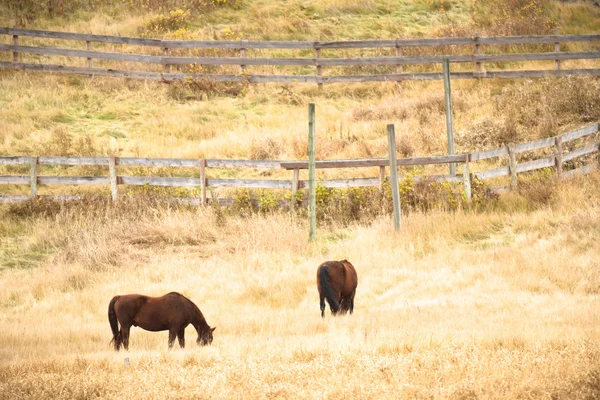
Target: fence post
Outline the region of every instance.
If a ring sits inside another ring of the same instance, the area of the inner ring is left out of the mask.
[[[112,199],[113,201],[117,201],[118,195],[117,181],[116,166],[116,157],[112,155],[110,156],[109,157],[109,178],[110,182]]]
[[[292,184],[292,204],[295,204],[295,199],[297,192],[298,188],[299,176],[299,169],[294,169],[293,171]]]
[[[201,204],[202,206],[206,206],[207,202],[206,181],[206,160],[201,158],[200,163],[200,175],[201,197]]]
[[[562,152],[563,154],[562,137],[558,135],[555,139],[556,152],[555,155],[555,165],[558,179],[562,179]]]
[[[90,70],[93,66],[93,63],[92,58],[88,57],[87,60],[87,65]],[[91,51],[92,50],[91,45],[91,41],[86,41],[86,47],[87,51]],[[87,76],[90,78],[94,77],[93,76],[91,73]]]
[[[165,73],[170,73],[171,71],[171,65],[169,64],[165,64],[164,69]],[[168,57],[169,55],[169,48],[163,48],[164,56],[164,57]]]
[[[240,51],[240,57],[242,58],[246,58],[247,56],[247,49],[245,48],[241,48]],[[244,74],[246,73],[246,65],[242,64],[240,65],[241,69],[241,73]],[[245,42],[247,40],[242,40],[242,42]]]
[[[509,143],[507,147],[509,158],[510,185],[511,190],[516,188],[517,184],[517,166],[515,148],[515,143]]]
[[[18,63],[19,61],[19,53],[15,51],[14,53],[13,51],[13,63]],[[19,39],[18,35],[13,35],[13,44],[14,46],[18,46],[19,44]]]
[[[30,197],[34,199],[37,195],[37,189],[38,171],[39,157],[35,156],[30,158],[30,188],[31,186]]]
[[[559,42],[555,42],[554,45],[554,52],[560,52],[560,44]],[[556,70],[560,70],[561,68],[561,61],[559,60],[555,60],[555,66]]]
[[[402,49],[399,45],[398,42],[399,38],[397,38],[396,41],[396,55],[397,57],[401,57],[403,53],[402,54]],[[403,72],[403,66],[400,64],[396,64],[396,74],[402,74]]]
[[[472,197],[471,186],[471,177],[469,164],[470,162],[470,154],[465,155],[467,156],[466,160],[464,164],[463,175],[463,180],[465,195],[467,202],[470,203]]]
[[[394,228],[397,233],[401,229],[401,216],[400,201],[398,179],[395,133],[394,126],[393,124],[387,124],[389,160],[390,170],[390,181],[392,193],[394,216]]]
[[[312,103],[308,105],[309,119],[309,134],[308,147],[309,169],[309,220],[310,226],[309,237],[309,241],[314,241],[316,238],[316,176],[315,153],[315,105]]]
[[[320,64],[321,52],[321,48],[316,48],[316,54],[317,70],[317,74],[320,78],[322,75],[322,67]],[[318,85],[319,89],[323,87],[323,83],[319,81]]]
[[[473,38],[474,44],[475,42],[475,50],[474,54],[476,55],[480,55],[481,52],[479,40],[479,36],[477,36]],[[482,72],[482,67],[481,62],[476,62],[476,72],[477,74],[481,74]]]
[[[385,176],[385,166],[380,166],[379,169],[379,191],[382,192],[383,192],[384,184],[386,179]]]
[[[448,141],[448,155],[454,155],[454,145],[453,122],[452,100],[451,97],[451,89],[450,66],[449,59],[446,58],[443,63],[444,89],[445,96],[446,116],[447,131]],[[450,163],[450,175],[455,176],[456,174],[456,163]]]

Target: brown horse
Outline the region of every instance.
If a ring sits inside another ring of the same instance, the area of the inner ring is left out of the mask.
[[[354,306],[354,298],[358,281],[357,274],[352,264],[346,260],[340,261],[326,261],[319,266],[317,272],[317,285],[320,297],[320,302],[321,316],[324,317],[325,303],[325,298],[329,304],[333,316],[339,313],[344,314],[349,311],[352,315]]]
[[[154,332],[168,330],[169,334],[168,347],[172,348],[176,335],[181,347],[185,346],[184,332],[187,325],[192,324],[198,333],[197,344],[205,346],[212,344],[214,327],[210,327],[198,307],[191,301],[179,293],[172,292],[160,297],[152,297],[136,294],[116,296],[110,301],[108,309],[108,317],[112,332],[115,351],[119,351],[121,345],[128,351],[130,326],[138,326],[143,329]],[[122,327],[119,331],[118,327],[119,322]]]

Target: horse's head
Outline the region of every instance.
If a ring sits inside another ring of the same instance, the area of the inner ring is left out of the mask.
[[[212,328],[208,327],[208,329],[199,334],[198,338],[197,339],[197,344],[202,346],[211,345],[211,344],[213,340],[213,331],[217,328],[215,327]]]

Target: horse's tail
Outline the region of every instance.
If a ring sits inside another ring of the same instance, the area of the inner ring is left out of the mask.
[[[319,268],[319,277],[321,288],[323,294],[330,306],[333,314],[335,314],[340,310],[340,306],[336,298],[332,287],[329,273],[327,265],[324,265]]]
[[[110,343],[115,343],[115,349],[120,345],[120,333],[118,327],[118,322],[115,310],[115,305],[116,301],[121,297],[119,296],[114,296],[110,302],[108,308],[108,317],[111,328],[113,334],[113,338]]]

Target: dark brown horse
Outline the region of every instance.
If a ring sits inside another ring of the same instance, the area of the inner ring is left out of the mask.
[[[352,264],[345,259],[340,261],[326,261],[319,266],[317,272],[317,285],[320,297],[320,302],[321,316],[324,317],[325,303],[325,298],[329,304],[332,314],[335,315],[338,313],[344,314],[349,311],[352,315],[354,306],[354,298],[358,281],[357,274]]]
[[[110,301],[108,309],[108,317],[112,332],[115,351],[119,350],[122,345],[128,351],[130,326],[138,326],[143,329],[154,332],[168,330],[169,334],[168,345],[172,348],[176,335],[181,347],[185,346],[184,332],[187,325],[192,324],[198,333],[197,344],[205,346],[212,344],[214,327],[210,327],[198,307],[191,301],[179,293],[172,292],[160,297],[152,297],[136,294],[116,296]],[[119,322],[121,326],[120,331],[118,326]]]

